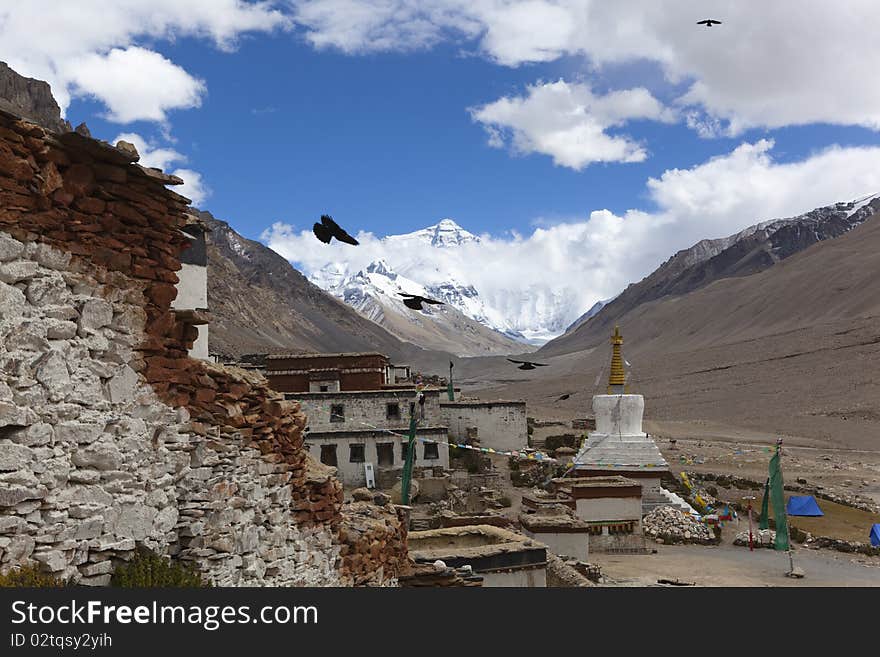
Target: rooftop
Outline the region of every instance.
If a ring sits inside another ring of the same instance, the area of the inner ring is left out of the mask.
[[[425,531],[409,532],[408,537],[409,553],[415,561],[430,561],[441,560],[450,565],[456,565],[474,560],[526,552],[533,553],[535,563],[546,560],[546,546],[523,535],[498,527],[487,525],[471,525],[459,527],[450,527]]]
[[[555,478],[550,481],[558,488],[562,487],[583,488],[629,487],[640,484],[634,480],[621,476],[601,476],[599,477],[571,477]]]
[[[344,352],[340,353],[301,353],[277,354],[267,355],[265,360],[290,359],[334,358],[349,357],[365,357],[369,356],[373,357],[377,356],[385,359],[389,358],[386,355],[378,352]]]

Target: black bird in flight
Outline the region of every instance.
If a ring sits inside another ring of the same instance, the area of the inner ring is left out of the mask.
[[[423,310],[422,304],[425,303],[433,305],[444,305],[443,302],[416,295],[402,293],[398,293],[400,296],[407,297],[403,302],[407,307],[416,310]]]
[[[316,237],[323,243],[329,244],[334,237],[339,241],[356,246],[360,243],[338,225],[329,215],[322,215],[320,223],[315,223],[313,227],[313,231]]]
[[[561,395],[557,400],[557,401],[561,401],[566,400],[570,397],[570,393],[568,393]]]
[[[513,363],[521,365],[517,369],[524,370],[532,370],[538,367],[548,365],[534,362],[526,361],[521,361],[515,360],[508,358],[507,360]]]
[[[721,21],[716,20],[712,19],[706,19],[701,21],[697,22],[698,25],[706,25],[707,27],[711,27],[715,25],[721,24]]]

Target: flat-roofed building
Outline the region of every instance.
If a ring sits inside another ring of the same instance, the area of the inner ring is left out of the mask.
[[[305,445],[315,459],[337,468],[338,476],[347,488],[367,485],[365,464],[372,464],[376,472],[376,482],[387,479],[383,474],[403,470],[410,419],[414,413],[418,420],[413,467],[449,467],[448,435],[440,411],[439,399],[442,391],[436,388],[417,391],[414,387],[396,389],[325,392],[285,392],[285,398],[299,402],[308,419],[308,431],[305,437]]]
[[[498,527],[487,525],[471,525],[412,532],[408,534],[409,555],[417,563],[432,563],[438,560],[453,568],[470,565],[474,573],[483,576],[483,587],[547,587],[547,546],[524,535]]]
[[[475,434],[481,446],[501,451],[523,450],[528,444],[528,430],[526,416],[526,402],[519,400],[496,400],[492,401],[472,400],[461,400],[452,402],[443,400],[441,404],[441,410],[444,423],[449,428],[449,435],[457,442],[464,442]]]
[[[363,390],[378,390],[395,382],[388,379],[391,368],[388,357],[378,352],[366,352],[362,353],[310,354],[288,354],[270,355],[266,357],[265,374],[272,388],[281,392],[333,392]]]

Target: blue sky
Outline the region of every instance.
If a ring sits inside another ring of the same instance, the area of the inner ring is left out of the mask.
[[[247,38],[234,53],[221,52],[194,38],[157,46],[161,53],[207,83],[208,91],[200,107],[170,112],[174,148],[187,156],[187,165],[201,172],[212,193],[202,206],[230,222],[243,235],[255,239],[272,223],[279,221],[306,228],[325,211],[352,228],[382,235],[412,231],[450,216],[471,232],[499,235],[511,230],[529,234],[539,219],[555,222],[605,208],[620,215],[630,208],[653,210],[656,206],[645,194],[645,181],[670,168],[688,168],[729,151],[739,143],[771,135],[776,141],[775,156],[780,163],[800,159],[828,145],[880,144],[880,134],[865,128],[821,125],[749,130],[736,137],[702,138],[684,125],[635,121],[625,131],[646,145],[651,156],[644,162],[595,164],[579,172],[556,164],[541,154],[517,155],[489,146],[483,129],[466,110],[505,95],[518,94],[534,80],[556,80],[585,68],[582,57],[515,68],[501,67],[448,45],[417,53],[375,53],[360,57],[315,49],[285,34]],[[95,136],[112,141],[122,128],[101,118],[103,107],[93,100],[75,98],[67,113],[72,121],[86,120]],[[664,82],[658,71],[645,67],[648,78],[621,69],[596,76],[597,88],[649,81],[658,96],[670,96],[675,87]],[[123,127],[161,143],[162,127],[141,120]]]
[[[709,30],[695,25],[705,11],[689,0],[620,0],[280,0],[268,3],[231,0],[68,2],[0,0],[0,57],[23,74],[47,80],[73,124],[85,119],[95,136],[113,142],[119,135],[138,144],[144,162],[178,174],[187,181],[184,191],[247,237],[263,240],[308,274],[338,261],[353,269],[393,255],[376,237],[412,231],[450,217],[473,233],[488,235],[485,258],[459,265],[455,275],[487,292],[522,278],[549,288],[563,280],[584,310],[647,274],[676,251],[702,239],[728,235],[757,222],[880,191],[880,87],[873,84],[880,47],[874,31],[880,8],[873,0],[744,2],[723,7],[722,25]],[[363,239],[357,251],[315,243],[309,227],[325,211]],[[437,268],[446,267],[442,252],[418,254]],[[40,23],[44,34],[35,40],[29,26]]]

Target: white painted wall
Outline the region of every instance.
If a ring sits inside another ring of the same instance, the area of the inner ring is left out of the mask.
[[[358,487],[366,485],[366,481],[363,462],[350,462],[350,444],[364,444],[365,461],[373,463],[374,470],[379,470],[377,444],[382,443],[393,443],[394,465],[385,467],[402,468],[404,464],[402,456],[402,446],[404,439],[397,436],[390,435],[383,437],[345,437],[307,438],[306,447],[313,458],[320,462],[322,444],[336,444],[337,466],[337,475],[346,487]],[[425,443],[417,440],[415,444],[416,453],[414,463],[414,467],[431,467],[440,466],[449,468],[449,454],[447,445],[437,444],[438,459],[425,459]],[[446,441],[446,437],[439,433],[424,436]]]
[[[208,336],[209,326],[206,324],[197,326],[198,332],[198,337],[189,353],[190,357],[205,360],[210,360],[208,348],[209,344]]]
[[[474,573],[483,577],[483,587],[507,587],[526,588],[547,587],[546,570],[545,566],[540,568],[524,569],[501,572],[496,572]]]
[[[184,263],[181,270],[177,273],[179,280],[176,286],[177,290],[177,296],[171,305],[175,309],[204,309],[208,308],[207,289],[207,267]]]
[[[524,528],[523,531],[529,537],[548,546],[553,553],[559,556],[565,556],[582,560],[587,560],[589,553],[589,534],[586,532],[575,533],[571,532],[534,532]]]
[[[414,391],[378,391],[353,393],[341,392],[337,394],[321,393],[310,395],[299,393],[288,393],[288,398],[299,401],[303,411],[308,417],[308,425],[312,431],[367,430],[372,428],[391,429],[404,432],[408,429],[410,420],[409,409],[410,402],[415,401],[416,395]],[[439,391],[426,391],[425,410],[425,419],[419,424],[423,427],[436,427],[445,426],[440,410]],[[344,408],[344,422],[330,422],[331,405],[342,404]],[[386,414],[386,404],[395,402],[399,403],[400,415],[398,419],[387,419]]]
[[[636,435],[643,436],[642,427],[642,421],[644,410],[644,399],[642,395],[595,395],[593,399],[593,410],[596,421],[596,429],[595,433],[616,436],[621,434],[624,438],[628,435]]]
[[[525,448],[528,440],[525,404],[460,405],[452,403],[441,403],[440,407],[444,424],[448,427],[449,435],[457,441],[465,441],[468,427],[476,427],[480,446],[503,451],[519,450]]]
[[[583,520],[590,521],[640,520],[642,512],[641,499],[632,497],[622,498],[600,498],[576,499],[576,515]]]

